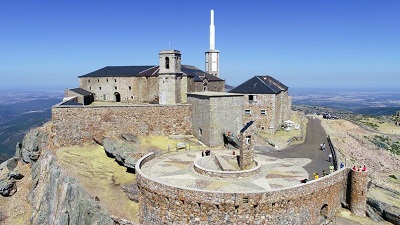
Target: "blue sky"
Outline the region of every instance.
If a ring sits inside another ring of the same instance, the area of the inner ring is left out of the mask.
[[[0,89],[64,89],[78,86],[78,76],[111,65],[158,65],[158,51],[170,48],[182,51],[182,64],[190,64],[204,70],[204,53],[209,47],[210,8],[215,10],[216,41],[216,49],[220,50],[220,75],[228,84],[237,85],[256,75],[270,75],[292,88],[346,88],[365,89],[398,88],[400,80],[400,0],[378,0],[284,1],[243,1],[229,0],[179,1],[175,0],[165,1],[24,1],[0,0]]]

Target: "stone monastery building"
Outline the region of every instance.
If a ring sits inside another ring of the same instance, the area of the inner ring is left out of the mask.
[[[186,93],[190,92],[209,91],[213,91],[220,92],[224,91],[225,80],[209,74],[193,66],[187,65],[181,65],[181,55],[180,51],[174,50],[164,50],[159,52],[159,65],[154,66],[108,66],[79,77],[80,88],[93,93],[94,101],[106,101],[132,103],[157,103],[166,104],[187,103]]]
[[[110,126],[124,128],[131,133],[146,135],[191,134],[210,147],[223,145],[222,133],[237,133],[243,125],[254,120],[254,126],[259,132],[275,133],[289,117],[291,106],[291,99],[288,93],[288,87],[270,76],[255,76],[227,93],[225,91],[225,80],[219,78],[219,51],[215,49],[215,38],[214,11],[211,9],[210,42],[210,49],[205,52],[205,72],[192,65],[181,65],[181,52],[177,50],[161,50],[158,57],[159,65],[127,66],[108,66],[86,74],[79,76],[79,88],[65,90],[66,101],[58,106],[65,110],[58,109],[60,118],[66,118],[65,112],[68,106],[72,110],[76,110],[77,105],[83,106],[88,113],[88,118],[83,118],[87,123],[87,129],[97,126],[96,132],[106,128],[104,123],[100,126],[94,119],[106,118]],[[124,114],[128,111],[128,107],[136,115],[116,115],[116,107],[125,107]],[[154,117],[160,115],[161,111],[164,115],[160,125]],[[90,104],[93,102],[104,102],[102,108],[97,108],[98,104]],[[58,114],[53,109],[53,117],[56,118]],[[130,128],[118,125],[131,124]],[[116,120],[110,119],[111,111]],[[139,106],[144,113],[139,114]],[[121,121],[123,117],[128,121]]]

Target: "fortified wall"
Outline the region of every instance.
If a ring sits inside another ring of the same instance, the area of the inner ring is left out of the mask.
[[[189,188],[185,188],[163,184],[143,173],[141,167],[147,162],[154,158],[154,154],[148,154],[136,163],[137,179],[139,189],[140,213],[140,223],[145,224],[264,224],[316,224],[326,218],[331,218],[341,206],[341,202],[352,202],[353,206],[363,205],[355,202],[361,198],[355,196],[349,195],[352,184],[349,178],[350,169],[346,168],[317,180],[289,188],[260,192],[249,193],[245,192],[222,192]]]
[[[187,134],[191,134],[191,106],[186,104],[174,105],[123,105],[101,106],[91,105],[87,106],[65,105],[59,104],[52,107],[52,121],[53,123],[52,130],[54,134],[54,141],[55,145],[60,146],[77,145],[94,139],[92,138],[100,138],[106,136],[118,136],[124,133],[130,133],[138,135],[160,135]]]

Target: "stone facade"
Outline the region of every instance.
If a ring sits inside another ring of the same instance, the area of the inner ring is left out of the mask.
[[[290,116],[291,104],[291,99],[287,91],[283,91],[278,94],[245,94],[243,99],[244,105],[243,121],[247,121],[254,120],[256,126],[258,130],[266,132],[273,134],[283,125],[283,121],[288,120]]]
[[[222,146],[223,144],[223,134],[229,131],[237,133],[242,126],[242,113],[243,109],[242,100],[242,95],[238,94],[233,94],[218,92],[198,92],[194,93],[188,93],[188,101],[192,106],[192,134],[199,140],[211,147]]]
[[[326,218],[331,218],[341,206],[341,202],[347,202],[346,194],[349,171],[348,167],[318,180],[290,188],[277,190],[266,192],[244,193],[209,191],[198,189],[192,189],[169,186],[155,181],[141,171],[140,167],[155,155],[149,154],[137,162],[136,167],[140,206],[139,216],[141,224],[197,224],[201,225],[210,224],[316,224]]]
[[[94,94],[94,101],[120,102],[129,103],[154,103],[167,104],[186,103],[186,93],[190,92],[207,91],[213,91],[224,92],[225,81],[215,76],[206,73],[193,66],[187,65],[181,65],[181,54],[179,50],[161,50],[159,54],[159,66],[108,66],[85,75],[79,76],[80,89],[81,88]]]
[[[152,102],[156,101],[158,104],[158,99],[159,91],[158,86],[159,82],[158,77],[115,77],[112,76],[108,77],[83,77],[79,78],[80,87],[94,94],[94,101],[109,101],[116,102],[119,97],[119,102],[130,103],[143,103]]]
[[[71,106],[58,104],[52,108],[52,121],[53,123],[52,130],[55,135],[54,139],[57,146],[75,145],[84,143],[86,141],[90,141],[94,138],[109,136],[118,136],[124,133],[131,133],[137,135],[160,135],[187,134],[191,134],[191,106],[186,104],[172,105],[138,105],[104,106]]]

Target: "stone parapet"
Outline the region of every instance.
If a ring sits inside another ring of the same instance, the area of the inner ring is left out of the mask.
[[[254,160],[255,165],[256,165],[254,168],[246,170],[232,171],[227,171],[213,170],[205,168],[201,166],[195,161],[194,164],[194,170],[200,174],[201,174],[213,177],[226,178],[239,178],[248,177],[253,175],[259,172],[260,168],[260,166],[256,160]]]
[[[343,169],[317,180],[289,188],[280,189],[271,191],[250,192],[235,192],[235,190],[228,192],[190,188],[185,188],[168,185],[158,182],[147,175],[140,169],[146,162],[151,155],[147,155],[139,160],[136,167],[139,192],[140,210],[139,214],[141,224],[316,224],[321,221],[334,215],[337,209],[341,207],[341,201],[345,201],[348,173],[348,168]]]

